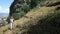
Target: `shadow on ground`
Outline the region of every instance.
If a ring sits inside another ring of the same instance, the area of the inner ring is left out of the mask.
[[[28,34],[60,34],[60,14],[59,13],[50,17],[48,17],[39,21],[38,24],[31,27],[30,28],[28,32]]]

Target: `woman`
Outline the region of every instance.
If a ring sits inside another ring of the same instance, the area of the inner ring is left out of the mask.
[[[10,29],[12,30],[14,27],[14,19],[12,15],[10,18]]]

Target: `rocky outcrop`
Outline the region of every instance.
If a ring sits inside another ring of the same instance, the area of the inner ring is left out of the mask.
[[[41,1],[39,0],[14,0],[10,7],[10,16],[14,14],[15,13],[23,12],[26,13],[31,9],[37,6],[37,4]]]
[[[53,6],[60,5],[60,0],[34,0],[36,1],[32,0],[14,0],[10,7],[10,15],[13,15],[11,14],[16,13],[22,10],[24,10],[24,12],[26,12],[30,10],[31,7],[32,9],[32,7],[37,5],[37,3],[40,3],[40,5],[45,6],[49,7],[47,6]],[[25,9],[24,7],[25,5]]]
[[[30,11],[29,6],[29,5],[26,1],[28,0],[14,0],[10,7],[10,16],[14,13],[18,13],[24,11],[26,14],[29,9]]]

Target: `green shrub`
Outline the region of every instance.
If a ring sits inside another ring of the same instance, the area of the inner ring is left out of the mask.
[[[22,11],[21,12],[12,14],[12,16],[13,16],[15,20],[20,18],[26,13]]]

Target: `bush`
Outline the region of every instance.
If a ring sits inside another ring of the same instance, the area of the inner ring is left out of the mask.
[[[25,13],[26,12],[22,11],[18,13],[15,13],[12,15],[14,18],[16,20],[22,17]]]

